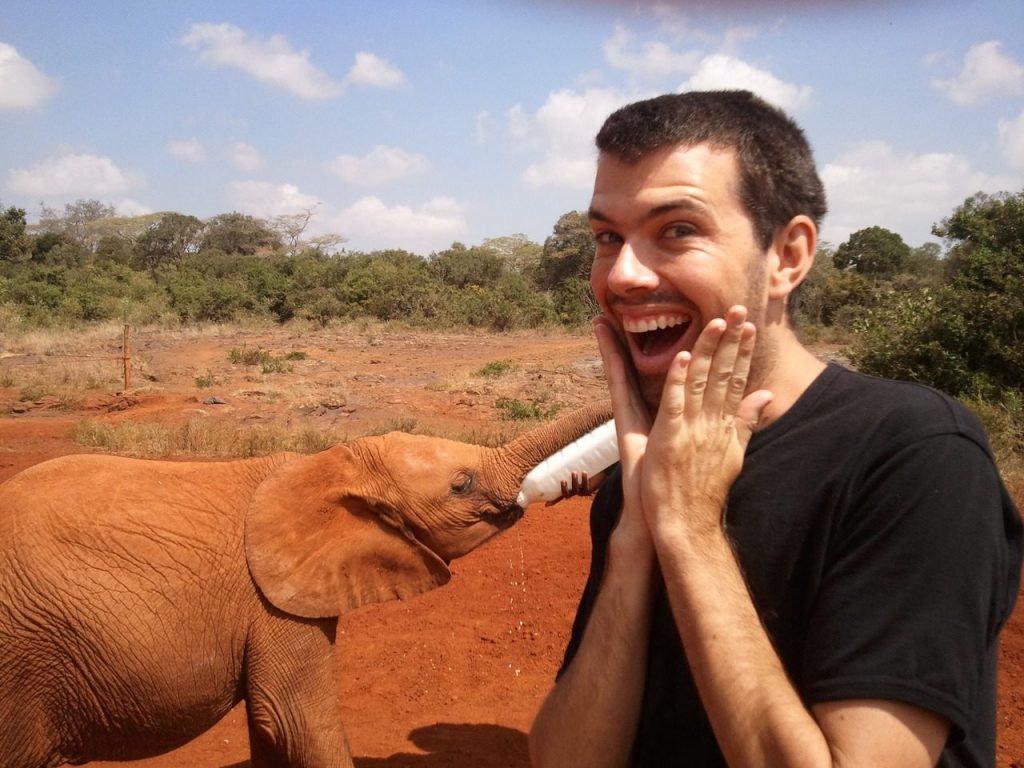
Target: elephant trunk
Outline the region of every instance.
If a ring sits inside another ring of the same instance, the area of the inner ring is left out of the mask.
[[[493,452],[490,456],[485,471],[488,477],[488,485],[496,490],[502,505],[513,505],[525,475],[547,457],[609,420],[613,415],[610,402],[604,401],[581,408],[554,421],[523,434]]]

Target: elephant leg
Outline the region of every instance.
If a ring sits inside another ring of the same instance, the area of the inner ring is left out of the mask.
[[[268,616],[259,631],[250,638],[246,664],[246,693],[252,768],[352,768],[353,764],[341,718],[334,653],[335,620],[306,621],[278,614]]]

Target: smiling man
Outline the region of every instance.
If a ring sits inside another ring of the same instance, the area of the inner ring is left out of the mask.
[[[558,681],[537,715],[529,740],[534,766],[994,766],[997,637],[1016,599],[1021,563],[1021,519],[1002,485],[983,432],[973,417],[955,401],[923,386],[880,380],[821,362],[800,344],[792,326],[791,298],[812,264],[826,199],[804,134],[787,116],[746,92],[691,92],[634,103],[611,115],[597,137],[599,160],[589,216],[597,245],[591,281],[603,315],[594,322],[615,409],[621,461],[593,502],[591,568]]]

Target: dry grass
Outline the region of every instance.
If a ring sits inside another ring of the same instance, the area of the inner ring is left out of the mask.
[[[211,457],[244,457],[283,451],[314,452],[339,442],[368,434],[399,431],[428,434],[480,445],[499,445],[522,431],[527,424],[504,422],[495,429],[439,433],[407,417],[371,427],[350,425],[351,433],[292,423],[234,424],[196,416],[181,426],[134,421],[115,426],[95,421],[82,421],[75,431],[75,440],[89,448],[139,456],[193,455]],[[0,387],[15,389],[19,400],[29,402],[48,400],[48,407],[69,410],[81,408],[89,393],[119,391],[123,383],[118,358],[123,327],[119,322],[93,324],[72,329],[25,329],[0,313]],[[304,409],[349,402],[351,394],[343,377],[328,384],[314,382],[301,374],[307,364],[300,354],[288,355],[289,343],[297,350],[311,337],[326,333],[321,327],[296,321],[283,329],[286,341],[276,355],[296,366],[295,374],[265,373],[258,366],[243,375],[263,402]],[[1019,504],[1024,503],[1024,441],[1019,410],[981,402],[967,402],[984,423],[1008,489]],[[501,383],[524,375],[512,360],[482,361],[480,365],[459,374],[452,373],[425,386],[428,391],[468,390],[498,397]],[[209,324],[184,326],[132,328],[133,352],[150,336],[188,342],[225,340],[225,351],[239,345],[238,332],[266,330],[264,325]],[[328,331],[338,344],[357,338],[362,345],[386,345],[393,334],[433,336],[440,332],[408,328],[399,323],[363,319]],[[197,392],[230,386],[230,372],[202,368],[189,377]],[[135,386],[147,388],[145,355],[133,354]],[[547,400],[544,390],[530,390],[537,403]],[[519,404],[517,400],[506,398],[510,405]]]
[[[194,417],[177,427],[153,422],[126,422],[116,426],[92,420],[83,420],[74,426],[71,437],[82,446],[129,456],[152,458],[187,455],[218,458],[246,458],[287,451],[306,453],[316,452],[348,439],[347,434],[334,430],[313,429],[308,427],[291,429],[274,426],[244,426],[214,421],[201,417]]]
[[[314,453],[358,437],[382,434],[393,431],[440,437],[470,444],[494,447],[505,443],[517,434],[516,430],[493,432],[442,432],[425,428],[412,418],[395,419],[357,434],[345,431],[286,425],[243,426],[232,423],[214,421],[202,416],[195,416],[177,427],[155,422],[129,421],[113,425],[85,418],[73,427],[71,436],[74,441],[86,448],[123,455],[145,458],[192,456],[211,458],[248,458],[282,452]]]
[[[21,355],[70,355],[81,354],[81,350],[99,348],[110,345],[113,340],[121,340],[123,323],[106,322],[81,326],[71,331],[61,328],[6,329],[3,338],[3,351]]]
[[[90,392],[107,391],[118,388],[119,380],[113,376],[109,366],[98,364],[75,364],[64,361],[48,362],[39,365],[0,369],[0,386],[18,390],[18,400],[25,402],[52,400],[59,409],[70,410],[84,406],[86,394]]]
[[[1014,500],[1020,510],[1024,513],[1024,455],[1018,453],[997,457],[997,462],[1005,485],[1010,495]]]

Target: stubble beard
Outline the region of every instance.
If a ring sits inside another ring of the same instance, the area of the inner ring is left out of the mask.
[[[769,334],[764,333],[767,316],[765,305],[765,286],[767,279],[764,268],[765,252],[755,253],[749,260],[746,272],[747,282],[745,299],[739,303],[747,308],[747,320],[755,325],[758,334],[752,357],[745,392],[749,393],[762,388],[764,382],[769,380],[775,364],[776,354],[776,344]],[[664,389],[666,374],[641,375],[633,368],[633,374],[636,378],[638,388],[653,418],[657,413]]]

